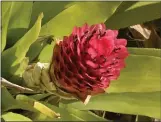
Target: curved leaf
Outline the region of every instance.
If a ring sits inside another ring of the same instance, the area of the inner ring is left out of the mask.
[[[39,102],[27,96],[23,95],[18,95],[17,94],[16,99],[23,102],[26,102],[31,105],[37,110],[43,114],[51,118],[58,118],[60,115],[54,111],[50,109],[50,108]]]
[[[67,8],[71,6],[73,2],[69,1],[61,1],[63,2],[55,1],[35,1],[33,5],[32,15],[31,18],[32,18],[30,24],[31,25],[33,25],[37,18],[37,15],[41,12],[45,13],[44,14],[44,16],[42,24],[43,25],[49,21],[62,11]]]
[[[2,101],[1,102],[2,112],[4,112],[10,110],[17,109],[21,109],[30,111],[35,112],[36,110],[31,106],[23,102],[18,102],[20,101],[15,100],[5,87],[3,87],[1,88],[2,94],[2,98],[1,96]]]
[[[82,121],[108,121],[104,119],[105,118],[100,117],[89,111],[83,111],[73,108],[70,107],[69,109],[67,106],[63,105],[62,104],[60,108],[64,108],[65,109],[73,116],[81,120]]]
[[[137,2],[128,8],[123,11],[119,11],[114,14],[107,20],[105,24],[106,24],[106,26],[112,29],[118,29],[130,26],[131,25],[142,23],[144,22],[153,20],[161,17],[161,10],[160,5],[161,7],[161,2],[159,1],[155,1],[151,2],[147,1],[148,2],[143,1],[141,2]],[[127,0],[126,2],[128,2]]]
[[[90,102],[86,105],[85,105],[81,102],[76,102],[70,103],[69,102],[68,107],[73,107],[80,110],[98,110],[109,111],[113,112],[129,114],[142,115],[148,116],[156,118],[160,118],[161,113],[160,108],[160,98],[161,92],[143,92],[139,93],[114,93],[98,95],[91,98]]]
[[[32,11],[32,8],[33,2],[29,1],[28,2],[24,2],[16,1],[17,2],[13,2],[11,13],[11,15],[8,28],[7,39],[8,40],[7,43],[7,47],[9,47],[13,46],[16,42],[17,41],[25,34],[28,30],[29,25]]]
[[[53,49],[56,42],[54,42],[50,45],[48,45],[45,47],[43,49],[38,57],[38,59],[40,62],[47,63],[51,62],[52,57],[53,53]]]
[[[14,75],[14,74],[19,67],[19,65],[23,60],[24,59],[27,52],[30,46],[38,37],[41,27],[41,21],[43,17],[43,13],[42,15],[41,13],[37,20],[35,24],[21,39],[12,47],[8,49],[2,53],[2,76],[5,78],[7,78],[11,76],[11,74]]]
[[[8,27],[11,14],[11,13],[13,2],[2,2],[2,40],[1,53],[3,51],[6,45],[7,35],[7,31]]]
[[[59,108],[50,104],[46,103],[44,103],[45,105],[54,110],[60,113],[61,117],[59,118],[55,118],[51,120],[54,121],[106,121],[106,120],[93,114],[90,112],[86,111],[82,111],[72,108],[63,108],[61,107]],[[45,120],[43,121],[47,120],[52,121],[50,120],[52,119],[48,118],[42,114],[34,114],[36,115],[32,116],[33,120],[40,121]]]
[[[37,58],[38,55],[39,57],[39,55],[44,48],[45,47],[49,45],[47,44],[51,44],[53,40],[53,36],[43,36],[45,37],[40,37],[37,39],[38,40],[34,42],[30,47],[26,55],[28,57],[29,57],[30,62],[31,62]]]
[[[66,9],[60,13],[52,19],[42,27],[40,35],[45,35],[50,34],[55,36],[56,37],[61,37],[69,34],[74,26],[81,26],[85,23],[92,24],[104,22],[113,14],[118,6],[121,2],[79,2]]]
[[[9,121],[22,121],[20,122],[24,121],[27,121],[32,122],[32,120],[20,114],[15,113],[11,112],[10,112],[3,114],[2,117],[6,122]]]
[[[114,14],[123,12],[130,7],[135,4],[136,4],[137,1],[123,1],[118,7]]]
[[[112,81],[109,88],[105,89],[108,93],[113,92],[144,92],[159,91],[161,90],[160,87],[160,76],[161,68],[160,70],[161,64],[161,58],[152,56],[140,55],[132,55],[132,54],[127,58],[126,63],[126,68],[124,68],[121,72],[120,76],[117,81]]]
[[[25,2],[15,1],[17,2],[13,2],[12,8],[10,21],[9,24],[9,29],[14,28],[28,28],[30,21],[31,14],[32,12],[32,8],[33,2]]]

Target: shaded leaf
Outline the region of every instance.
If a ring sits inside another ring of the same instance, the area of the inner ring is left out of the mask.
[[[145,2],[137,2],[128,8],[123,11],[117,12],[110,17],[106,22],[107,23],[105,23],[108,28],[114,29],[118,29],[128,27],[128,26],[137,24],[142,23],[144,22],[153,20],[161,17],[161,8],[160,10],[161,2],[159,1],[155,1],[151,2],[147,1],[148,2],[143,1]]]
[[[25,102],[31,105],[37,110],[43,114],[44,114],[49,117],[52,118],[59,118],[60,117],[59,113],[57,113],[49,108],[43,104],[27,96],[23,95],[17,95],[16,98],[17,100]]]
[[[81,111],[77,109],[73,108],[69,107],[71,108],[69,108],[64,105],[60,104],[60,108],[63,108],[67,110],[71,115],[76,117],[77,118],[78,118],[83,121],[108,121],[106,120],[102,117],[100,117],[93,113],[89,111]]]
[[[38,94],[29,96],[31,98],[36,100],[40,100],[50,96],[52,94],[48,93],[44,94],[46,93],[42,94]]]
[[[23,73],[26,69],[28,65],[29,61],[29,59],[25,57],[22,61],[20,61],[22,62],[13,68],[17,70],[13,71],[14,72],[14,76],[13,74],[9,79],[10,81],[16,83],[17,84],[21,84],[22,80],[22,77],[21,77]]]
[[[9,28],[7,35],[7,39],[8,41],[7,42],[6,49],[11,47],[15,44],[16,44],[17,41],[22,38],[25,34],[26,33],[27,33],[29,29],[27,28],[11,28],[10,30]]]
[[[136,4],[137,1],[121,1],[123,2],[119,5],[114,14],[123,12],[130,7],[135,4]]]
[[[36,111],[33,107],[23,102],[20,102],[14,99],[5,87],[2,87],[1,90],[2,95],[1,98],[2,102],[1,100],[2,113],[3,112],[14,109],[21,109],[30,111],[34,111],[32,112]]]
[[[28,57],[29,57],[30,62],[31,62],[37,58],[37,57],[43,49],[43,48],[49,44],[51,44],[51,43],[53,40],[53,36],[43,36],[45,37],[40,37],[37,39],[38,40],[34,42],[30,47],[26,55]]]
[[[136,119],[137,122],[154,122],[154,119],[146,116],[140,116],[138,115]]]
[[[71,6],[73,2],[67,1],[61,1],[63,2],[55,1],[35,1],[33,5],[32,15],[30,25],[33,25],[36,20],[39,13],[42,12],[44,13],[44,16],[42,24],[43,25],[49,21],[62,11]]]
[[[31,14],[32,12],[32,8],[33,2],[29,2],[28,0],[28,2],[24,2],[16,1],[17,2],[13,2],[12,7],[11,16],[9,24],[9,29],[12,28],[28,28],[30,21]]]
[[[13,2],[11,13],[11,17],[9,23],[8,31],[7,36],[7,48],[12,46],[25,34],[28,30],[29,25],[32,11],[32,8],[33,2],[30,1],[26,2],[14,1],[16,2]],[[38,14],[40,14],[39,12]]]
[[[6,86],[5,87],[13,90],[14,88],[16,91],[17,92],[22,92],[25,93],[23,92],[27,93],[31,93],[35,92],[31,89],[26,87],[23,87],[19,85],[12,83],[3,78],[2,77],[0,81],[2,86]]]

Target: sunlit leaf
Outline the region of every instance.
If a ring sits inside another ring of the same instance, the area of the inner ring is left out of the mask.
[[[63,108],[61,107],[59,108],[53,105],[46,103],[44,103],[45,105],[54,110],[60,113],[61,117],[58,119],[59,118],[54,118],[54,121],[104,121],[106,120],[102,118],[95,115],[90,112],[86,111],[82,111],[72,108]],[[51,119],[46,116],[42,115],[44,114],[37,114],[39,113],[35,114],[31,117],[33,117],[33,120],[41,121],[44,120],[44,121],[46,120],[51,121]]]
[[[47,63],[51,62],[52,57],[53,53],[53,49],[55,44],[57,43],[53,42],[51,45],[47,45],[46,48],[45,46],[38,57],[38,59],[40,62]]]
[[[153,56],[156,57],[161,57],[161,49],[151,48],[128,48],[128,50],[130,54],[139,55]]]
[[[110,87],[105,90],[109,93],[110,92],[146,92],[155,91],[159,91],[161,90],[160,87],[161,83],[160,82],[160,76],[161,68],[160,70],[161,64],[161,58],[152,56],[140,55],[132,55],[132,54],[127,58],[126,63],[126,68],[124,68],[121,72],[120,77],[116,80],[111,82]]]
[[[134,93],[130,92],[128,93],[112,93],[108,94],[108,93],[100,95],[95,96],[91,98],[90,102],[86,105],[85,105],[81,102],[76,102],[70,103],[69,102],[68,107],[73,107],[80,110],[102,110],[114,112],[119,113],[132,114],[139,115],[143,115],[152,117],[156,118],[160,118],[160,113],[161,115],[160,108],[160,98],[161,92],[148,92]]]
[[[63,11],[49,21],[49,22],[42,26],[41,33],[39,34],[44,35],[50,34],[53,35],[57,37],[61,37],[70,34],[71,31],[74,26],[81,26],[86,23],[90,24],[94,24],[104,22],[113,14],[118,6],[121,2],[78,2]]]
[[[6,45],[7,35],[7,31],[8,27],[11,14],[11,13],[13,2],[2,2],[2,41],[1,45],[2,43],[1,49],[1,53],[3,51]]]
[[[57,113],[49,108],[43,104],[27,96],[23,95],[17,95],[16,98],[17,100],[25,102],[31,105],[37,110],[43,114],[51,118],[59,118],[60,114],[59,116],[59,113]]]
[[[15,113],[11,112],[9,112],[4,114],[3,113],[2,117],[6,122],[9,121],[17,121],[15,122],[19,121],[23,122],[21,121],[27,121],[31,122],[32,120],[20,114]]]
[[[14,75],[17,69],[18,67],[19,69],[19,65],[24,59],[26,54],[30,46],[38,37],[41,27],[41,21],[43,17],[43,13],[42,15],[41,13],[37,20],[35,24],[21,39],[12,47],[8,49],[2,53],[2,76],[5,78],[7,78],[11,76],[12,75]]]

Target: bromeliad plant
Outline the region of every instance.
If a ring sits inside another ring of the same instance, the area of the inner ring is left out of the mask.
[[[144,22],[156,19],[161,17],[160,8],[161,2],[2,2],[2,47],[1,52],[2,58],[2,76],[1,80],[2,100],[2,118],[6,121],[12,120],[39,121],[66,121],[64,120],[73,121],[106,121],[105,116],[103,117],[94,114],[91,110],[99,110],[104,111],[105,115],[108,111],[117,113],[137,115],[137,121],[141,120],[141,115],[160,119],[160,49],[148,48],[137,48],[127,47],[130,41],[119,37],[119,29]],[[145,15],[148,10],[148,16]]]
[[[71,94],[75,97],[81,100],[86,104],[88,101],[90,96],[105,92],[105,89],[108,88],[111,80],[116,80],[120,74],[120,70],[126,66],[124,60],[128,55],[126,47],[127,41],[124,39],[117,39],[118,31],[114,30],[106,29],[105,24],[98,24],[90,26],[86,24],[81,28],[79,27],[74,27],[72,34],[69,36],[65,36],[62,41],[59,41],[54,47],[53,52],[53,56],[49,68],[45,71],[47,71],[46,75],[49,78],[43,80],[43,76],[41,77],[41,73],[38,75],[32,75],[36,72],[41,72],[38,70],[27,70],[23,76],[26,82],[29,87],[44,86],[39,84],[42,82],[35,83],[41,79],[46,87],[47,91],[52,87],[56,87],[56,88],[59,92],[63,91]],[[33,78],[35,80],[29,80]],[[39,62],[39,66],[41,65]]]

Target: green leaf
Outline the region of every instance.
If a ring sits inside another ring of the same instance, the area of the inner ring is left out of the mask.
[[[21,84],[22,80],[21,74],[22,76],[22,74],[26,69],[28,65],[29,61],[29,59],[25,57],[21,62],[21,63],[13,68],[17,69],[14,71],[14,75],[13,75],[8,79],[11,81],[17,84]]]
[[[8,28],[7,39],[7,47],[10,47],[14,45],[28,30],[29,25],[32,11],[32,8],[33,2],[25,2],[15,1],[17,2],[13,2],[12,6],[11,15]]]
[[[50,108],[39,102],[27,96],[23,95],[18,95],[17,94],[16,99],[20,101],[25,102],[31,105],[37,110],[43,114],[51,118],[58,118],[60,115],[54,111],[50,109]]]
[[[20,114],[18,114],[11,112],[9,112],[4,114],[3,113],[2,118],[6,121],[22,121],[20,122],[24,121],[28,121],[31,122],[32,120]]]
[[[2,96],[1,101],[2,99],[1,103],[2,111],[8,110],[10,107],[16,104],[17,104],[16,101],[7,90],[5,87],[2,87],[1,90],[2,94],[1,98]]]
[[[80,26],[84,24],[84,23],[93,24],[103,22],[114,13],[116,9],[121,2],[78,2],[74,4],[73,4],[68,8],[63,11],[56,16],[47,23],[44,25],[42,27],[40,35],[46,35],[50,34],[55,36],[53,37],[59,37],[59,38],[69,34],[72,30],[73,27],[77,25],[78,26]],[[54,46],[50,45],[47,45],[41,52],[38,58],[40,62],[50,62],[52,57],[53,49]],[[66,19],[67,18],[69,19]]]
[[[148,2],[143,1],[145,2],[137,2],[123,11],[122,7],[120,12],[118,11],[109,18],[106,22],[107,23],[105,23],[108,28],[114,29],[118,29],[130,26],[131,25],[133,25],[149,21],[160,18],[161,16],[161,8],[160,10],[161,2],[159,1],[155,1],[151,2],[147,1]],[[124,5],[127,1],[125,2],[124,0]],[[126,6],[125,7],[126,9]]]
[[[39,94],[28,96],[31,98],[36,100],[40,100],[50,96],[52,94],[48,93],[43,93],[45,94]]]
[[[1,3],[2,7],[2,14],[1,12],[2,16],[2,20],[6,14],[7,14],[9,9],[11,8],[12,4],[12,2],[6,2],[2,1]],[[5,22],[5,21],[4,20],[4,22]],[[2,24],[3,26],[3,23]]]
[[[135,4],[136,4],[137,1],[122,1],[122,2],[118,7],[114,14],[123,12],[130,7]]]
[[[156,118],[160,118],[161,113],[160,110],[160,98],[161,92],[148,92],[134,93],[130,92],[132,93],[115,93],[105,94],[94,96],[91,98],[90,102],[86,105],[85,105],[81,102],[76,102],[70,103],[69,102],[68,107],[73,107],[80,110],[98,110],[109,111],[119,113],[129,114],[142,115],[148,116]],[[135,86],[134,87],[135,89]]]
[[[15,1],[17,2],[13,2],[12,7],[11,16],[9,24],[9,29],[14,28],[28,28],[30,21],[31,14],[32,12],[32,8],[33,2],[25,2]]]
[[[23,28],[12,28],[8,30],[8,41],[7,46],[10,47],[14,45],[17,40],[18,40],[32,27],[36,20],[38,16],[42,11],[44,15],[44,17],[42,23],[43,26],[46,23],[60,12],[69,7],[70,5],[71,7],[70,2],[57,2],[52,1],[48,2],[44,1],[44,2],[35,1],[32,6],[31,6],[30,2],[19,2],[19,7],[15,10],[19,9],[21,4],[25,6],[23,10],[25,11],[23,12],[17,12],[19,13],[26,13],[26,15],[24,14],[24,16],[20,16],[21,18],[23,17],[27,19],[23,19],[20,21],[25,21],[26,23],[26,26],[23,27]],[[39,43],[37,42],[34,43],[32,47],[36,49],[39,47]],[[27,27],[28,23],[27,22],[30,22],[29,28],[25,28],[24,27]],[[21,20],[17,19],[15,21],[17,22]],[[30,15],[31,20],[28,21]],[[38,50],[34,51],[36,53],[37,51]],[[24,10],[25,8],[26,10],[26,11]],[[16,22],[15,24],[17,25]],[[74,3],[73,1],[72,3]],[[39,51],[38,52],[39,54]],[[33,57],[33,54],[32,55]]]
[[[50,34],[55,36],[56,37],[61,37],[70,34],[74,26],[82,26],[84,23],[93,24],[104,22],[113,14],[118,6],[121,2],[78,2],[63,11],[56,16],[47,23],[44,25],[42,27],[40,35],[45,35]]]
[[[1,100],[2,113],[3,112],[14,109],[21,109],[30,111],[34,111],[32,112],[36,111],[33,107],[23,102],[18,102],[20,101],[15,100],[5,87],[2,87],[1,90],[2,95],[1,98],[2,102]]]
[[[77,109],[69,107],[71,108],[69,108],[65,105],[63,103],[63,106],[61,102],[60,104],[60,108],[64,108],[65,109],[73,116],[74,116],[82,121],[108,121],[104,119],[105,118],[100,117],[89,111],[81,111]]]
[[[57,118],[52,119],[53,122],[53,120],[56,121],[91,121],[89,120],[93,121],[91,120],[96,121],[104,121],[106,120],[102,118],[95,115],[90,112],[86,111],[82,111],[72,108],[63,108],[61,107],[59,108],[53,105],[46,103],[43,102],[43,104],[44,104],[53,110],[59,113],[60,113],[60,117],[59,119]],[[33,114],[31,118],[35,121],[51,121],[51,119],[44,115],[39,113],[35,113],[37,114]]]
[[[40,37],[37,39],[38,40],[34,42],[30,47],[26,55],[28,57],[29,57],[30,62],[31,62],[36,59],[39,55],[41,51],[42,51],[45,46],[48,46],[48,44],[51,44],[53,40],[53,36],[43,36],[45,37]]]
[[[139,55],[153,56],[156,57],[161,57],[161,49],[151,48],[128,48],[128,50],[130,54]]]
[[[161,64],[161,58],[152,56],[140,55],[136,55],[130,54],[126,61],[126,68],[125,68],[121,71],[120,76],[116,81],[112,81],[109,88],[105,89],[108,93],[113,92],[147,92],[156,91],[160,91],[160,76],[161,68],[160,70]]]
[[[11,28],[13,29],[8,29],[7,38],[7,48],[9,48],[13,46],[15,44],[16,44],[17,41],[22,38],[25,34],[26,33],[27,33],[29,29],[27,28]]]
[[[33,25],[37,18],[37,15],[41,12],[45,13],[44,14],[44,18],[42,24],[43,25],[49,21],[58,14],[65,9],[71,6],[72,5],[71,2],[67,1],[61,1],[63,2],[55,1],[46,1],[42,2],[38,1],[35,1],[33,5],[32,15],[30,25]]]
[[[55,44],[56,44],[56,41],[54,41],[51,45],[47,45],[46,48],[45,46],[38,57],[38,59],[40,62],[47,63],[51,62],[52,57],[53,53],[53,49]]]
[[[2,44],[1,53],[3,51],[6,45],[7,35],[7,31],[8,27],[11,14],[12,6],[13,2],[2,2]]]
[[[69,111],[71,115],[76,117],[77,118],[78,118],[82,121],[98,121],[96,122],[101,121],[108,121],[106,120],[101,117],[100,117],[89,111],[81,111],[77,109],[71,108],[66,109]]]
[[[11,76],[12,75],[14,75],[17,70],[18,66],[24,59],[26,54],[29,49],[29,48],[33,42],[37,39],[41,28],[41,21],[43,17],[43,14],[41,13],[37,20],[35,24],[21,39],[12,47],[8,49],[2,53],[2,76],[5,78],[7,78]]]

